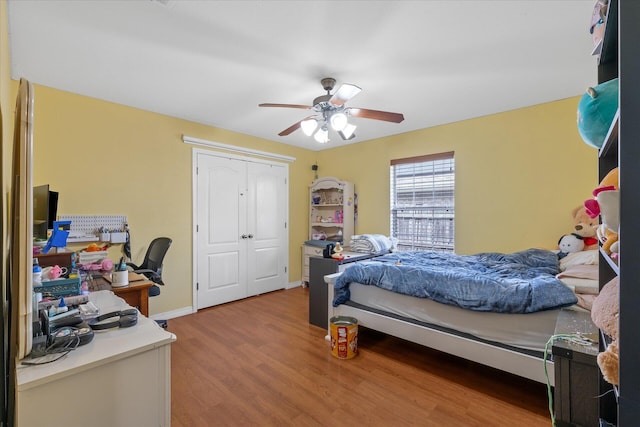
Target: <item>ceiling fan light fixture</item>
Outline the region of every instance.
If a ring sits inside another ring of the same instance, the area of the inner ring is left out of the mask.
[[[342,130],[338,131],[340,135],[344,140],[348,140],[353,138],[355,137],[355,133],[354,133],[357,126],[356,126],[352,124],[347,124]]]
[[[343,83],[335,92],[331,94],[336,82],[335,78],[325,78],[320,81],[327,93],[315,98],[312,105],[267,103],[259,103],[258,107],[279,107],[312,110],[313,114],[297,122],[280,132],[278,136],[286,136],[301,128],[306,137],[312,135],[318,143],[329,143],[329,128],[336,132],[345,140],[354,139],[356,126],[349,123],[349,116],[395,123],[401,123],[404,119],[403,114],[377,110],[345,107],[346,103],[360,92],[361,88],[352,84]]]
[[[302,130],[305,135],[310,136],[311,136],[317,127],[317,120],[312,118],[311,119],[303,120],[300,124]]]
[[[348,127],[348,121],[347,117],[344,113],[340,112],[335,112],[337,113],[332,114],[330,120],[331,125],[334,130],[339,131],[343,130],[347,125]]]
[[[321,127],[314,135],[314,139],[319,143],[327,143],[329,140],[328,131],[325,127]]]

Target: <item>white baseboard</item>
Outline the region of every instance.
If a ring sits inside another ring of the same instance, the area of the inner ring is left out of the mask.
[[[150,316],[151,319],[156,320],[165,320],[179,317],[194,313],[193,307],[190,306],[167,312],[155,314]]]
[[[155,314],[148,317],[154,320],[165,320],[179,317],[195,313],[198,311],[195,307],[183,307],[183,308],[167,312]],[[288,283],[285,289],[292,289],[296,287],[302,286],[302,281],[296,281]]]
[[[285,289],[291,289],[297,287],[302,286],[302,282],[300,281],[294,281],[296,282],[291,282],[287,285]]]

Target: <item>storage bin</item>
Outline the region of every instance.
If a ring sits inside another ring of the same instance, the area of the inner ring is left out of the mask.
[[[81,284],[79,276],[74,278],[66,279],[59,279],[41,282],[41,286],[33,286],[33,293],[42,293],[44,297],[51,296],[58,298],[75,295],[80,295],[80,288]]]

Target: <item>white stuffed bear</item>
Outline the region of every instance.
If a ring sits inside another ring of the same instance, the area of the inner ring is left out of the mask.
[[[557,258],[562,259],[570,253],[580,252],[584,249],[585,245],[583,237],[575,233],[571,233],[562,236],[559,241],[558,244],[560,251]]]

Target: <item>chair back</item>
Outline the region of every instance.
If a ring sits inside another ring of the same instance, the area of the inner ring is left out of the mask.
[[[141,269],[146,269],[154,271],[159,276],[161,281],[163,260],[172,242],[171,238],[165,237],[160,237],[154,239],[150,244],[145,255],[143,262],[139,267]]]

